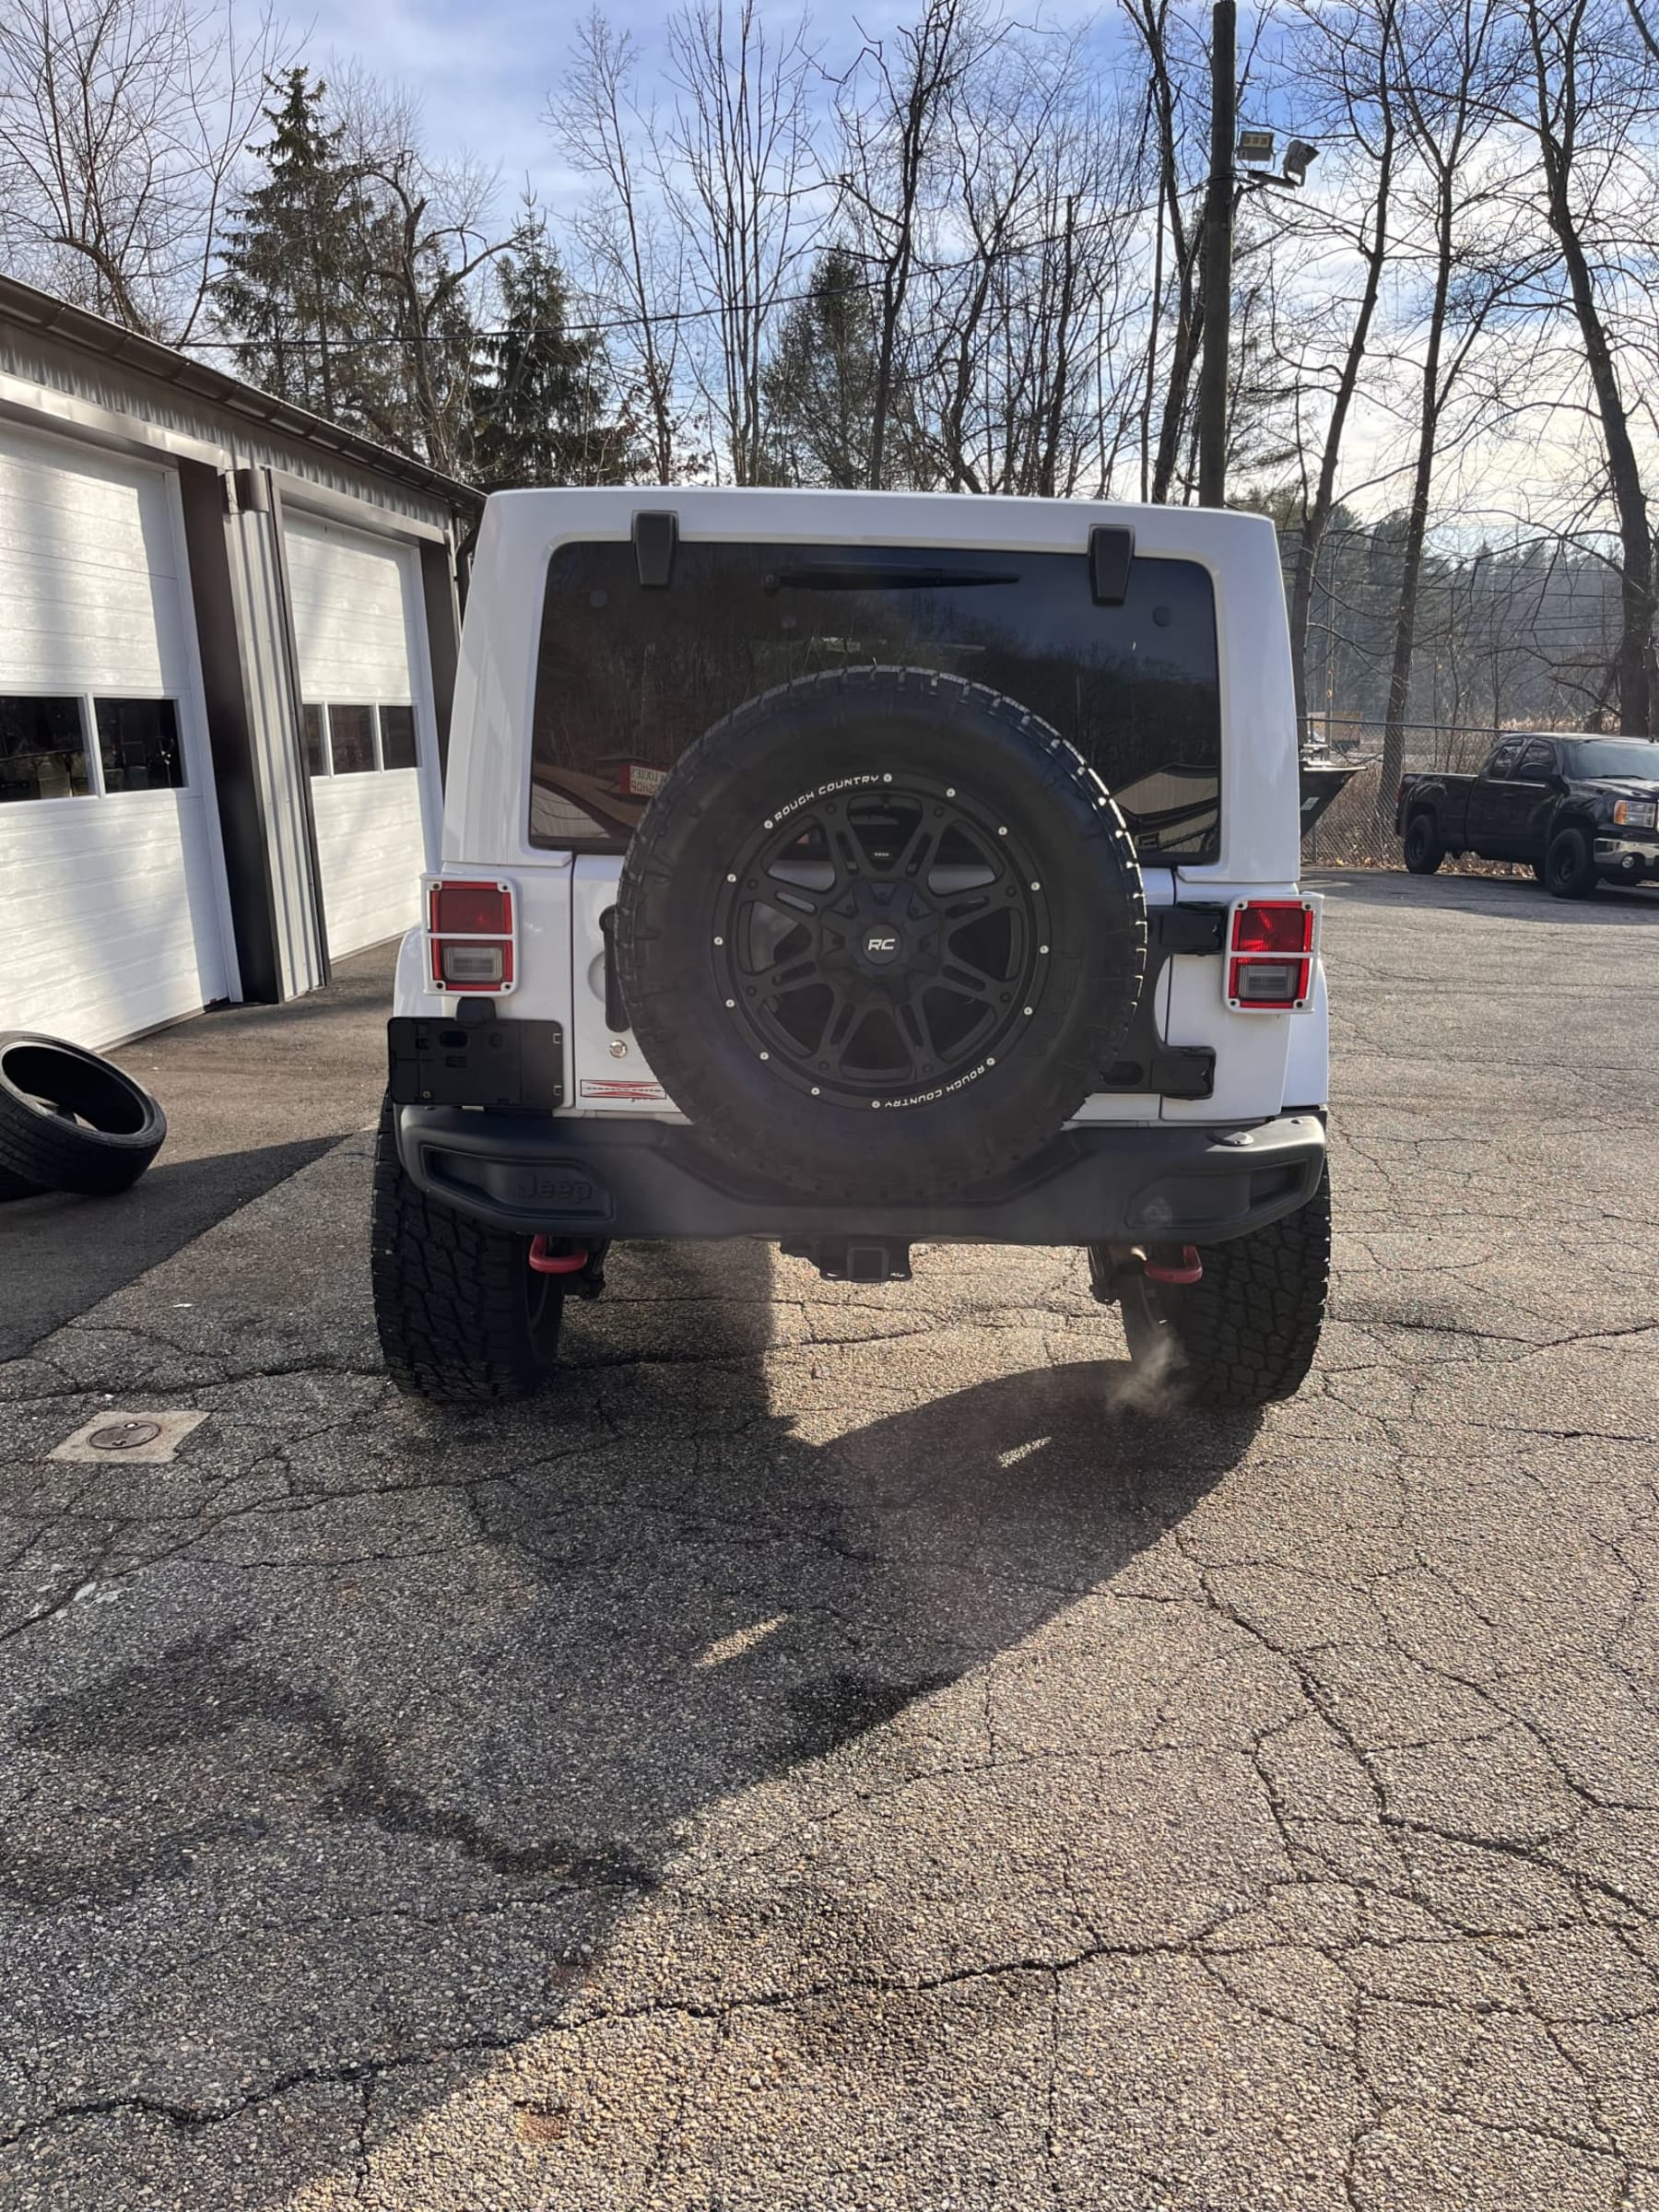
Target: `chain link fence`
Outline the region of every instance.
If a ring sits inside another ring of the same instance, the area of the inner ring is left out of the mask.
[[[1319,717],[1311,724],[1306,759],[1309,766],[1352,770],[1348,782],[1303,837],[1302,856],[1307,866],[1404,868],[1401,843],[1394,829],[1394,789],[1381,791],[1384,727],[1382,722]],[[1469,725],[1406,724],[1404,733],[1404,773],[1477,772],[1503,732],[1496,728]],[[1465,857],[1443,864],[1447,873],[1501,876],[1531,873],[1518,865]]]

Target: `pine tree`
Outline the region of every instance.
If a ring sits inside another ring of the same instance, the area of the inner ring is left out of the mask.
[[[638,458],[630,423],[608,411],[609,366],[598,337],[569,331],[569,286],[548,237],[545,217],[528,206],[496,268],[501,330],[480,345],[486,373],[474,383],[472,477],[485,489],[528,486],[618,483],[626,480]]]
[[[841,246],[831,245],[819,257],[812,272],[807,297],[790,309],[761,381],[766,417],[767,472],[773,482],[852,488],[867,484],[877,365],[877,331],[868,285],[860,262]],[[890,466],[882,471],[888,481],[903,481],[901,410],[895,410]]]
[[[342,154],[343,127],[327,120],[325,84],[298,66],[270,87],[277,100],[265,111],[273,135],[253,150],[265,165],[265,179],[243,193],[232,212],[214,299],[225,328],[239,338],[236,366],[240,375],[283,398],[336,420],[350,418],[353,392],[364,375],[369,302],[373,290],[369,245],[375,215],[361,179]]]

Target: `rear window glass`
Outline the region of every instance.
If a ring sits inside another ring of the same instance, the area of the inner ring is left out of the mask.
[[[1195,863],[1218,858],[1220,723],[1213,594],[1207,571],[1193,562],[1136,558],[1122,606],[1094,605],[1085,554],[957,552],[937,548],[681,543],[668,590],[641,588],[631,542],[567,544],[552,555],[547,582],[535,695],[529,841],[536,846],[620,853],[664,774],[707,727],[759,691],[833,667],[893,664],[954,673],[1012,697],[1065,735],[1113,793],[1144,854]]]

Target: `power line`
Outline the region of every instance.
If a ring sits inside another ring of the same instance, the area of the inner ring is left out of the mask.
[[[613,332],[679,324],[719,317],[730,310],[716,302],[697,307],[643,311],[594,321],[452,333],[382,334],[359,340],[299,337],[192,340],[190,350],[268,351],[325,348],[339,353],[397,345],[465,346],[515,337],[604,335]],[[912,276],[947,276],[1030,255],[1047,247],[1065,244],[1161,209],[1161,199],[1124,206],[1110,216],[1073,227],[1070,232],[1052,232],[943,262],[912,261]],[[767,310],[807,303],[820,295],[811,288],[778,296],[764,303]],[[872,297],[882,288],[882,279],[873,278],[835,287],[836,293],[858,292]],[[854,253],[853,257],[868,260],[874,257]]]

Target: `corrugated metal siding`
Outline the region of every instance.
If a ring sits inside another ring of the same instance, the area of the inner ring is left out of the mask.
[[[224,448],[239,465],[266,465],[285,470],[327,489],[369,501],[389,512],[444,527],[450,519],[448,508],[413,489],[356,468],[298,440],[262,434],[258,426],[96,356],[0,322],[0,371],[31,381],[66,396],[119,413],[184,437]]]

